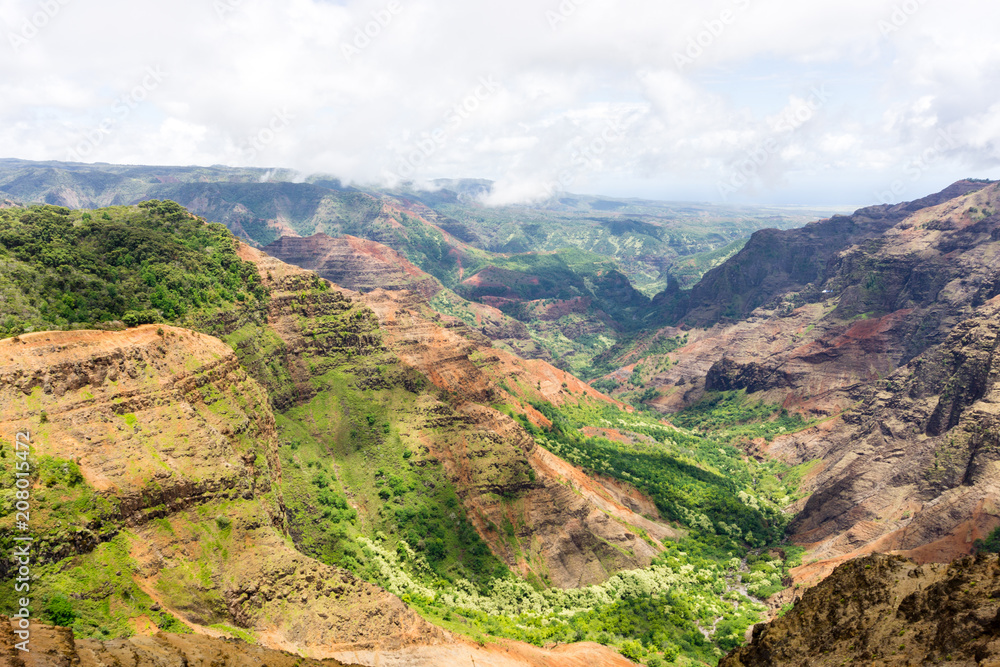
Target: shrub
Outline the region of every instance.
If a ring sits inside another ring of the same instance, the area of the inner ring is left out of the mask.
[[[78,616],[73,609],[72,604],[69,599],[61,595],[56,595],[47,599],[45,603],[44,612],[47,617],[54,625],[66,627],[70,627]]]
[[[986,539],[978,539],[973,542],[973,547],[976,552],[983,551],[991,553],[1000,553],[1000,527],[997,527],[988,535]]]
[[[638,661],[644,657],[645,651],[641,643],[636,640],[631,639],[623,642],[620,647],[620,651],[623,656],[631,660]]]

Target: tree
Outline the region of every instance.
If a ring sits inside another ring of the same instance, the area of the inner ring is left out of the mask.
[[[77,616],[69,599],[61,595],[55,595],[47,599],[44,610],[45,614],[54,625],[66,627],[71,627]]]

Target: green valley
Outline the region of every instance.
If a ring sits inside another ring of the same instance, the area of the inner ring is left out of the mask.
[[[8,208],[0,212],[0,260],[12,266],[0,315],[14,344],[36,344],[31,330],[149,331],[151,355],[185,354],[188,337],[176,324],[219,337],[236,353],[246,394],[230,393],[219,377],[185,399],[200,417],[238,440],[251,485],[233,495],[178,501],[190,484],[202,485],[209,468],[192,468],[184,482],[137,469],[131,479],[149,499],[137,501],[119,485],[97,490],[95,460],[84,453],[79,474],[73,461],[38,458],[37,528],[48,530],[41,588],[48,621],[70,625],[82,637],[131,636],[140,616],[164,631],[187,631],[191,622],[246,638],[259,637],[270,602],[235,592],[254,567],[238,564],[249,540],[277,543],[397,594],[427,621],[481,642],[505,637],[541,646],[554,642],[596,641],[650,665],[686,660],[713,664],[761,618],[765,607],[757,600],[783,587],[796,552],[781,544],[786,517],[779,511],[790,492],[779,480],[785,469],[743,457],[732,434],[716,439],[716,423],[690,412],[699,433],[677,428],[650,414],[633,414],[564,385],[542,390],[542,379],[478,380],[491,403],[445,390],[417,366],[402,361],[381,320],[368,307],[314,276],[241,247],[221,227],[206,224],[170,201],[82,212],[58,207]],[[554,586],[530,507],[574,484],[538,467],[543,448],[586,473],[652,499],[649,520],[678,536],[664,539],[612,515],[607,533],[588,534],[604,573],[586,586]],[[142,443],[165,458],[185,436],[164,430],[173,413],[144,409],[124,415],[119,438]],[[38,424],[38,409],[24,404],[42,435],[68,427],[65,399],[118,389],[94,378],[64,396],[40,394],[48,424]],[[622,568],[639,554],[607,540],[624,530],[653,555],[643,569]],[[477,351],[467,373],[508,373]],[[592,266],[593,259],[578,253],[546,270]],[[152,565],[142,543],[159,544],[170,564]],[[13,505],[7,497],[0,520],[9,532]],[[542,256],[526,265],[507,264],[536,271],[550,260]],[[67,509],[79,506],[89,514],[83,525]],[[143,372],[152,380],[164,367],[157,360]],[[772,411],[762,408],[751,419],[768,421]],[[273,441],[272,451],[252,443]],[[44,235],[45,249],[30,245]],[[201,548],[185,546],[196,535]]]

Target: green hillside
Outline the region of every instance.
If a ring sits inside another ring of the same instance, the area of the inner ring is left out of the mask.
[[[662,515],[685,533],[645,570],[618,573],[602,584],[565,591],[514,576],[479,535],[441,464],[408,435],[430,414],[457,419],[458,398],[442,394],[383,347],[376,317],[317,279],[298,284],[276,303],[253,266],[237,258],[235,240],[219,225],[206,224],[173,202],[152,201],[138,206],[79,211],[51,206],[0,210],[0,260],[4,268],[0,318],[8,337],[30,330],[121,326],[144,321],[179,324],[221,337],[235,350],[244,368],[267,390],[276,418],[289,536],[302,553],[348,570],[399,595],[432,622],[474,638],[507,637],[539,644],[585,640],[614,645],[625,655],[652,665],[682,656],[713,665],[759,619],[764,606],[739,591],[762,597],[782,588],[793,552],[780,546],[786,517],[779,511],[796,491],[782,481],[786,469],[745,459],[725,430],[729,423],[705,421],[703,408],[691,417],[700,434],[676,429],[656,419],[582,401],[562,406],[536,405],[554,424],[540,430],[510,406],[494,406],[516,417],[540,445],[595,474],[614,478],[650,494]],[[112,571],[136,571],[120,540],[80,556],[61,557],[57,547],[43,569],[41,592],[51,600],[45,620],[70,624],[78,634],[100,637],[130,635],[129,614],[150,614],[151,602],[136,591],[129,577],[112,576]],[[606,266],[579,252],[509,259],[508,269],[554,272],[553,289],[573,272],[597,284]],[[496,481],[499,502],[515,502],[534,474],[523,458],[498,442],[483,451],[504,475]],[[112,593],[142,600],[135,606],[89,604],[66,595],[85,575],[90,584],[105,576]],[[93,491],[77,478],[54,475],[39,503],[86,503]],[[291,352],[268,325],[268,312],[292,319],[305,346]],[[228,549],[228,520],[206,514],[206,535]],[[218,601],[209,587],[189,603],[215,619]],[[497,542],[519,550],[515,526],[496,525],[490,529]],[[191,562],[192,582],[209,568],[225,568],[224,561]],[[612,429],[625,440],[583,434],[589,428]],[[187,584],[179,578],[164,594],[179,596]],[[745,422],[767,421],[770,410],[752,412]],[[48,520],[74,521],[53,506]],[[8,498],[0,511],[8,520],[14,507]],[[156,621],[163,630],[179,629],[167,618]],[[118,519],[112,510],[100,519],[109,527]],[[69,536],[53,531],[53,547]]]

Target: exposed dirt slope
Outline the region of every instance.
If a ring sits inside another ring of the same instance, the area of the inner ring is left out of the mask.
[[[7,617],[0,617],[0,667],[115,667],[127,665],[131,667],[328,667],[336,667],[348,664],[333,659],[315,660],[246,643],[238,640],[213,638],[202,635],[158,633],[152,636],[138,636],[127,639],[102,642],[88,639],[74,639],[72,631],[67,628],[32,624],[28,653],[20,651],[13,646],[20,641],[13,633]]]
[[[528,403],[532,400],[547,400],[557,404],[582,400],[605,402],[612,400],[574,377],[542,361],[526,361],[493,347],[490,341],[457,320],[435,313],[418,293],[400,290],[376,290],[364,295],[334,288],[323,294],[303,294],[316,275],[278,261],[260,251],[244,246],[240,252],[244,259],[257,263],[272,292],[269,324],[282,340],[282,355],[294,378],[296,401],[302,402],[314,389],[310,378],[323,370],[332,350],[324,350],[326,327],[322,315],[330,309],[366,306],[374,313],[373,321],[351,318],[354,356],[372,355],[373,365],[387,352],[404,366],[417,370],[444,394],[406,418],[413,426],[405,435],[440,461],[451,478],[474,526],[496,555],[517,570],[563,588],[601,582],[618,570],[646,566],[660,549],[655,540],[678,534],[672,527],[653,522],[614,499],[622,495],[585,476],[547,452],[539,452],[534,440],[515,420],[489,406],[506,403],[539,425],[548,421]],[[630,526],[645,527],[655,538],[650,545]],[[513,536],[498,529],[503,525],[515,526]],[[338,341],[349,334],[338,330]],[[572,488],[591,490],[582,495]]]
[[[632,667],[636,664],[607,647],[592,643],[581,643],[559,646],[552,649],[544,649],[518,642],[502,641],[498,644],[482,646],[466,643],[456,643],[432,647],[414,647],[399,651],[372,653],[353,652],[341,654],[343,660],[355,659],[365,665],[377,665],[381,667],[436,667],[474,665],[478,667]]]
[[[272,292],[268,326],[281,338],[281,354],[294,380],[296,401],[301,402],[316,390],[310,379],[333,363],[328,340],[349,342],[355,357],[371,356],[373,366],[394,363],[416,370],[436,387],[441,398],[426,396],[406,419],[409,426],[401,436],[443,464],[464,504],[470,520],[497,556],[518,571],[563,588],[600,582],[618,570],[646,566],[660,549],[655,539],[647,543],[632,526],[642,526],[661,539],[678,533],[666,524],[657,524],[616,500],[616,492],[583,475],[551,454],[539,452],[534,440],[514,419],[489,406],[504,403],[539,425],[548,421],[529,404],[530,400],[607,402],[611,400],[576,378],[541,361],[525,361],[492,346],[490,341],[455,319],[436,314],[421,296],[411,291],[376,290],[362,296],[335,287],[322,294],[302,292],[314,282],[314,274],[281,262],[246,246],[240,251],[244,259],[257,263]],[[325,325],[322,314],[332,309],[354,307],[361,304],[371,309],[372,320],[350,317],[354,331],[344,332],[340,323]],[[595,501],[572,488],[587,488]],[[513,534],[499,529],[507,524],[514,527]]]
[[[264,252],[292,265],[312,271],[341,287],[364,293],[380,288],[392,291],[411,290],[434,302],[434,307],[444,314],[459,317],[466,325],[522,357],[552,360],[550,352],[534,340],[525,322],[530,322],[532,330],[537,332],[564,328],[572,340],[587,333],[599,333],[614,325],[608,318],[587,320],[572,326],[559,320],[570,312],[580,316],[587,313],[592,299],[582,297],[541,307],[550,300],[531,302],[544,312],[529,317],[522,315],[523,322],[502,312],[496,305],[511,304],[511,299],[470,301],[443,287],[442,283],[412,263],[396,250],[377,242],[348,235],[334,238],[320,232],[309,237],[285,236],[263,248]],[[570,308],[560,308],[560,303]]]
[[[646,544],[630,526],[647,528],[657,538],[676,537],[678,532],[664,524],[651,521],[620,503],[621,496],[537,446],[532,438],[512,419],[485,405],[507,403],[539,425],[548,421],[530,406],[528,400],[546,400],[558,404],[572,400],[611,401],[588,385],[540,360],[526,361],[491,346],[459,323],[431,312],[417,294],[377,290],[364,298],[380,319],[388,346],[407,364],[423,372],[436,386],[455,395],[462,424],[444,437],[427,437],[428,444],[451,472],[481,534],[504,559],[524,573],[532,572],[557,586],[572,587],[600,582],[617,570],[646,566],[659,550],[658,544]],[[497,486],[506,475],[498,474],[493,457],[483,455],[502,442],[530,464],[534,479],[518,488]],[[522,554],[502,542],[490,525],[499,526],[509,522],[516,526]],[[518,491],[518,501],[512,505],[497,496],[508,496]]]
[[[106,499],[109,510],[66,517],[38,491],[30,526],[38,540],[36,564],[98,552],[98,560],[125,545],[129,560],[112,562],[94,590],[72,590],[81,599],[104,599],[110,586],[127,586],[122,573],[180,619],[196,625],[231,624],[268,636],[268,644],[308,650],[335,645],[396,648],[417,641],[440,641],[445,633],[421,620],[395,597],[345,572],[309,559],[292,549],[284,532],[284,511],[277,483],[280,477],[273,417],[264,390],[244,372],[231,349],[215,338],[172,327],[147,326],[122,332],[42,332],[0,342],[0,433],[12,439],[16,431],[31,431],[33,457],[52,456],[77,462],[86,484]],[[13,528],[14,514],[2,518],[5,534]],[[287,604],[295,602],[298,612],[288,613]],[[93,560],[76,564],[96,568]]]
[[[808,591],[784,617],[754,627],[752,644],[737,649],[720,662],[720,667],[819,667],[839,665],[901,666],[939,664],[957,667],[973,666],[994,667],[1000,664],[1000,564],[995,556],[966,557],[949,565],[920,565],[898,556],[875,555],[855,560],[838,567],[830,577]]]
[[[605,646],[585,643],[564,646],[548,650],[517,642],[480,646],[459,641],[434,647],[414,647],[404,651],[346,652],[347,662],[331,658],[315,659],[230,639],[215,638],[199,634],[176,634],[160,633],[150,636],[137,636],[122,640],[102,641],[74,638],[69,628],[32,624],[28,653],[17,650],[14,645],[21,640],[15,636],[7,617],[0,617],[0,667],[207,667],[356,667],[361,664],[388,667],[441,667],[447,665],[477,665],[481,667],[629,667],[635,664]],[[350,656],[356,656],[360,663],[349,662]]]

